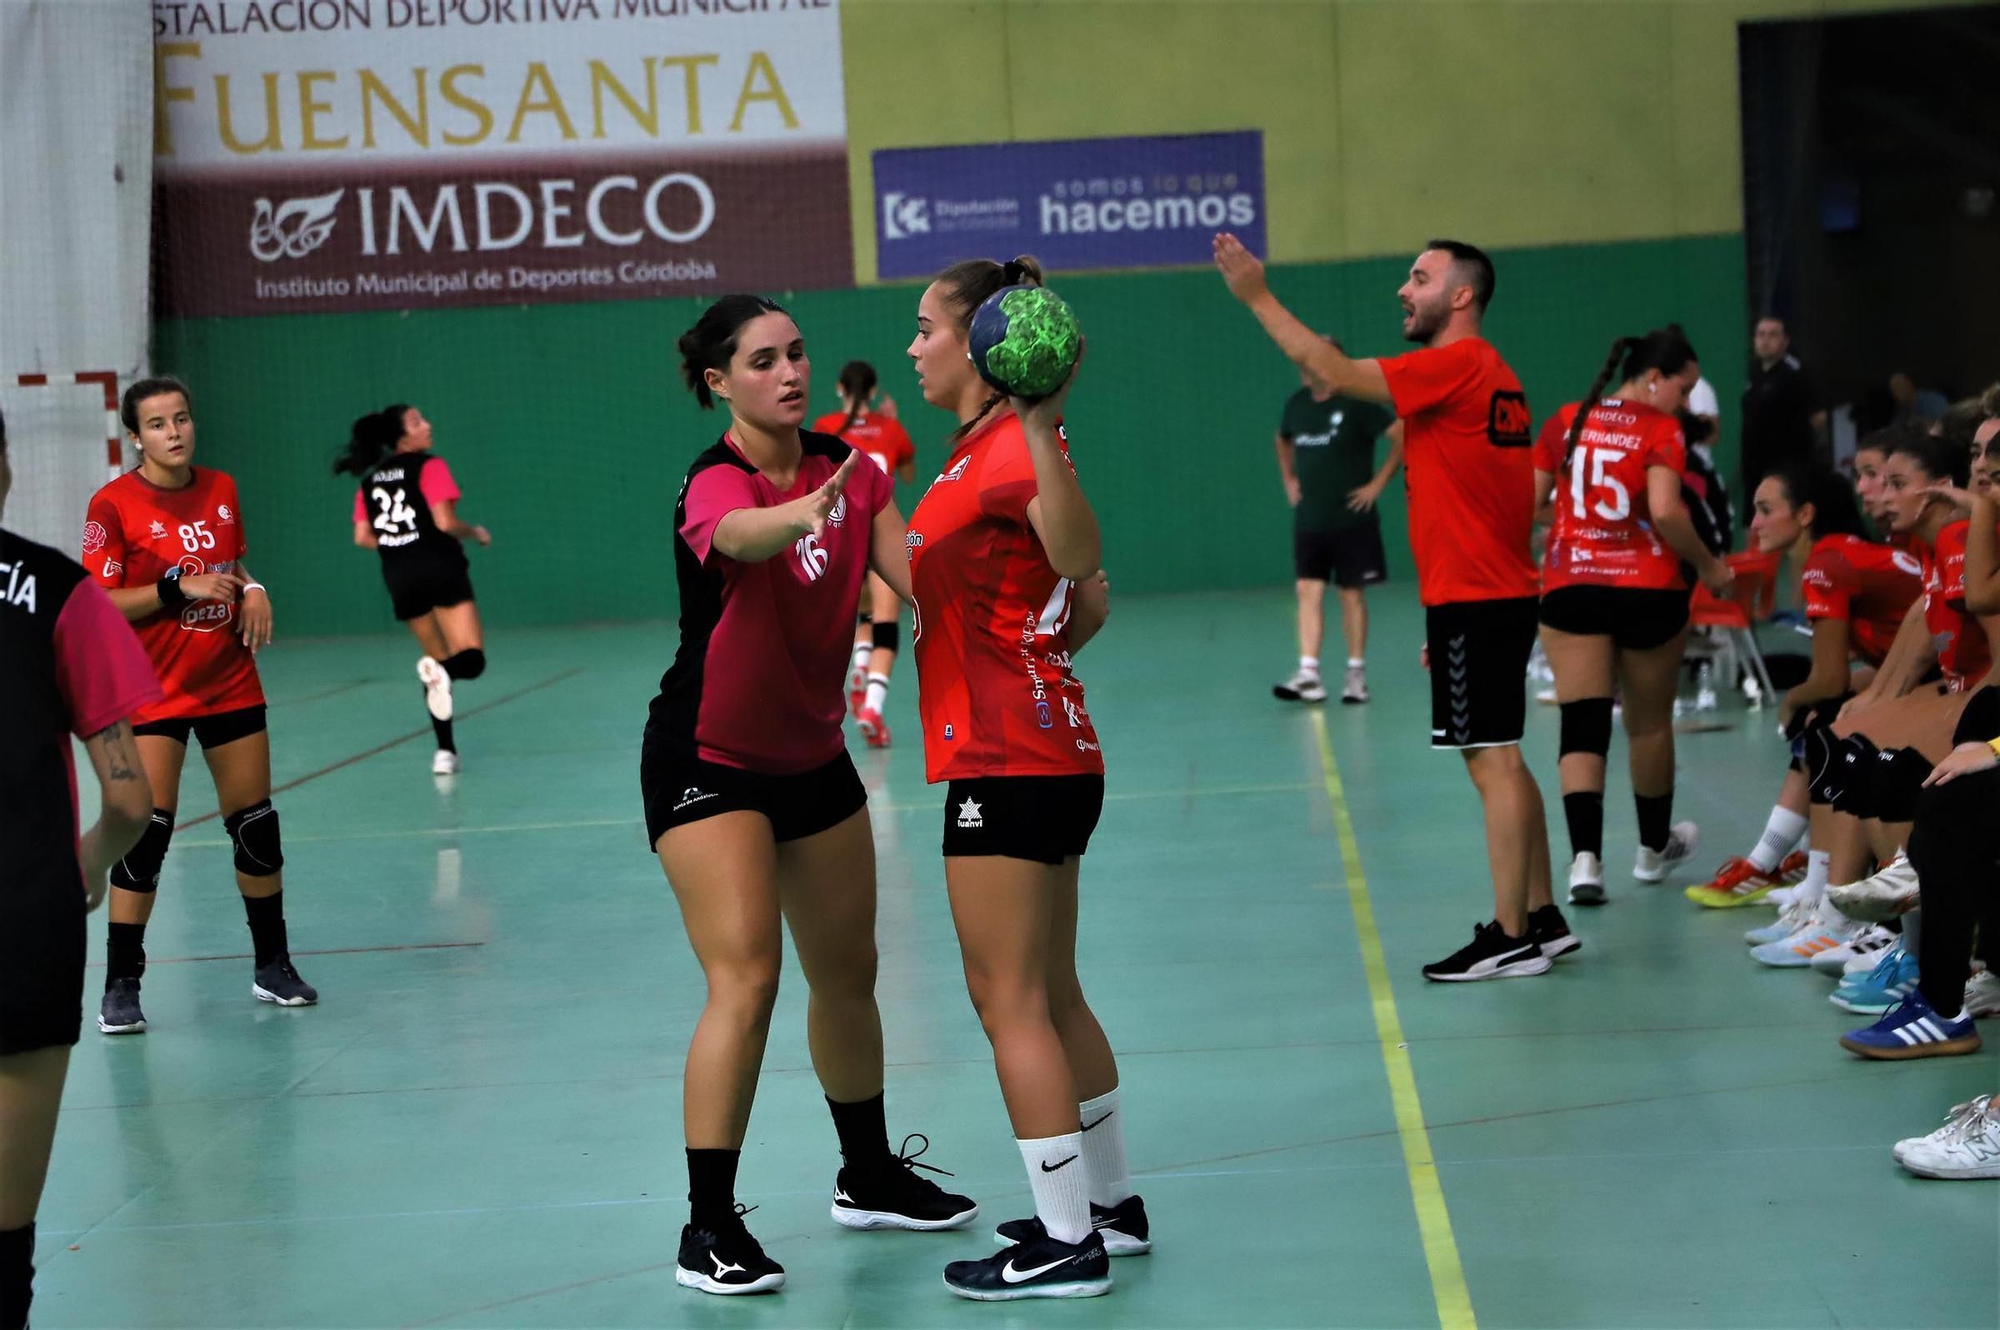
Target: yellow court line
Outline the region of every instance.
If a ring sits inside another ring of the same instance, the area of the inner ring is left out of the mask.
[[[1310,714],[1318,746],[1353,918],[1412,1197],[1442,1330],[1474,1330],[1476,1322],[1427,1130],[1362,867],[1356,838],[1322,711],[1316,708]]]

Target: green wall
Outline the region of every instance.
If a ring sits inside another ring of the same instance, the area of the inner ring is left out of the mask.
[[[288,634],[378,631],[390,621],[376,557],[350,545],[352,485],[328,466],[351,418],[394,399],[421,405],[465,490],[462,514],[493,529],[495,546],[473,554],[475,584],[488,622],[503,625],[662,617],[675,613],[670,526],[684,466],[720,431],[721,419],[698,412],[679,383],[673,344],[702,303],[685,301],[169,322],[158,327],[154,364],[186,375],[196,389],[202,459],[238,476],[257,574],[271,585]],[[1070,407],[1077,462],[1106,528],[1106,565],[1121,593],[1278,585],[1289,579],[1289,528],[1269,449],[1278,407],[1296,379],[1211,271],[1070,277],[1059,284],[1082,316],[1093,353]],[[1743,277],[1740,241],[1731,236],[1503,251],[1489,333],[1519,370],[1539,416],[1582,393],[1614,335],[1680,318],[1701,348],[1736,339]],[[914,328],[914,285],[786,296],[816,360],[815,403],[833,410],[832,375],[847,358],[873,359],[919,445],[920,483],[936,471],[951,420],[920,402],[902,354]],[[1288,304],[1363,355],[1398,351],[1396,290],[1409,255],[1377,260],[1278,266],[1273,281]],[[1709,373],[1726,403],[1741,391],[1734,352],[1712,360]],[[1408,581],[1399,494],[1388,505],[1392,558]],[[922,491],[917,485],[899,495],[906,513]]]

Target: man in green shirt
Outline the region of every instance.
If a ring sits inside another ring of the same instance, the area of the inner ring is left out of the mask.
[[[1276,456],[1286,496],[1293,507],[1299,665],[1294,677],[1273,687],[1274,696],[1284,700],[1322,702],[1328,694],[1320,678],[1319,659],[1324,628],[1324,597],[1329,580],[1338,587],[1347,657],[1341,700],[1349,705],[1368,701],[1364,662],[1367,628],[1364,587],[1386,580],[1386,559],[1375,504],[1402,461],[1401,425],[1385,405],[1337,395],[1306,373],[1303,386],[1287,402],[1276,438]],[[1391,441],[1388,456],[1378,471],[1375,465],[1375,439],[1385,434]]]

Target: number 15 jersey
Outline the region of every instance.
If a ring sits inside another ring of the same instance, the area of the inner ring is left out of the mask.
[[[160,489],[133,470],[101,488],[90,502],[82,547],[84,566],[106,590],[149,587],[171,571],[178,576],[237,571],[247,545],[234,480],[224,472],[194,466],[189,485],[177,490]],[[199,601],[163,610],[132,624],[157,674],[165,697],[133,715],[136,724],[213,715],[263,704],[264,698],[252,654],[239,635],[236,606],[215,601]]]
[[[975,430],[960,443],[913,513],[906,538],[916,610],[915,645],[928,782],[980,777],[1103,774],[1099,739],[1085,707],[1084,688],[1072,673],[1068,633],[1072,585],[1054,571],[1026,513],[1037,492],[1033,463],[1019,418],[1009,412]]]
[[[1607,399],[1592,406],[1574,449],[1567,446],[1569,432],[1581,403],[1567,404],[1545,423],[1532,452],[1536,471],[1554,474],[1554,523],[1547,546],[1543,578],[1544,593],[1577,584],[1657,590],[1686,589],[1680,556],[1664,543],[1652,522],[1648,498],[1649,470],[1658,466],[1686,476],[1686,448],[1677,419],[1641,403]]]

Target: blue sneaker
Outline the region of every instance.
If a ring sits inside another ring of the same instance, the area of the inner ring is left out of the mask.
[[[1836,1006],[1856,1014],[1879,1015],[1895,1008],[1916,989],[1919,977],[1915,956],[1899,941],[1881,955],[1873,969],[1866,975],[1854,976],[1844,981],[1829,999]]]
[[[1840,1046],[1865,1058],[1887,1060],[1967,1054],[1978,1051],[1982,1044],[1973,1019],[1963,1012],[1956,1018],[1946,1018],[1934,1013],[1920,990],[1912,992],[1898,1007],[1882,1016],[1874,1025],[1841,1036]]]
[[[1783,939],[1754,947],[1750,954],[1758,963],[1778,968],[1808,968],[1815,957],[1851,942],[1864,926],[1851,924],[1841,925],[1830,924],[1816,916],[1804,927]]]

